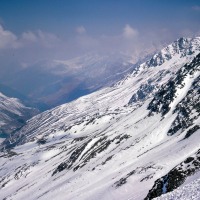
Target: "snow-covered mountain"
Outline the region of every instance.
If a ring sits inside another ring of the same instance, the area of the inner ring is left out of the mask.
[[[84,200],[105,199],[129,199],[136,200],[153,198],[175,189],[184,183],[192,184],[192,177],[196,176],[200,167],[199,156],[200,147],[199,138],[200,128],[199,107],[200,63],[200,37],[192,38],[182,38],[173,43],[144,63],[140,65],[130,74],[116,84],[80,98],[70,103],[62,105],[33,117],[24,127],[3,142],[1,146],[0,177],[1,188],[0,198],[13,199],[66,199]],[[199,183],[197,178],[195,184]]]
[[[8,97],[1,93],[0,94],[0,138],[4,137],[8,137],[7,136],[18,128],[22,127],[25,124],[26,120],[37,114],[38,114],[38,110],[31,108],[27,107],[21,103],[19,99],[13,98]]]

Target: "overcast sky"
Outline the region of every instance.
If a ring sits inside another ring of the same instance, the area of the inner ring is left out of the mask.
[[[173,41],[182,36],[189,37],[200,35],[200,0],[0,0],[0,68],[15,64],[20,64],[23,68],[42,59],[66,59],[92,52],[109,52],[118,51],[138,56],[145,51],[150,52],[154,49],[159,49],[163,45]]]

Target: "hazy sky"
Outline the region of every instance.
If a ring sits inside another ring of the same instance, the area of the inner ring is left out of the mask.
[[[106,52],[119,51],[138,56],[144,51],[150,52],[154,49],[159,49],[163,44],[168,43],[182,36],[194,36],[200,34],[200,0],[0,0],[0,60],[1,68],[14,63],[17,63],[24,67],[43,59],[67,59],[87,53],[92,52]]]

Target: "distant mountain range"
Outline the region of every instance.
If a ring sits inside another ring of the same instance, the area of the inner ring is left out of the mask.
[[[41,199],[80,200],[105,200],[110,199],[114,200],[123,199],[140,200],[161,199],[199,199],[200,159],[200,43],[200,37],[193,38],[181,38],[160,51],[145,62],[134,66],[127,60],[126,64],[121,67],[123,73],[125,69],[130,70],[128,74],[122,73],[122,77],[119,81],[115,82],[119,77],[107,82],[108,86],[92,93],[81,97],[69,103],[61,105],[37,115],[28,120],[25,125],[11,135],[0,144],[0,181],[1,185],[0,199],[27,200]],[[73,61],[74,66],[67,61],[55,61],[57,63],[75,68],[85,77],[84,72],[80,70],[79,61]],[[101,77],[101,67],[95,76],[93,71],[87,77],[94,76],[96,80]],[[93,62],[86,59],[87,74]],[[113,75],[119,72],[113,70],[118,65],[112,65]],[[65,68],[57,73],[65,74]],[[100,80],[97,85],[106,84]],[[102,69],[104,79],[106,70]],[[188,188],[195,189],[191,193]],[[187,191],[184,196],[183,191]]]
[[[23,94],[22,98],[28,99],[32,104],[37,107],[42,111],[49,108],[59,105],[63,103],[69,102],[79,97],[90,93],[104,87],[109,86],[115,83],[121,79],[133,70],[136,65],[131,59],[131,57],[123,54],[115,54],[105,55],[93,54],[89,54],[69,60],[62,60],[43,61],[35,63],[35,64],[25,68],[19,68],[15,73],[10,73],[9,77],[1,76],[2,84],[12,89],[13,91],[18,91],[18,93]],[[17,93],[15,92],[13,93],[14,98],[19,96],[14,96]],[[142,62],[142,56],[139,62]]]
[[[39,111],[38,110],[33,108],[27,107],[21,103],[19,99],[15,98],[11,98],[4,95],[5,94],[0,93],[0,138],[5,138],[9,136],[9,134],[10,134],[17,130],[16,129],[20,128],[24,125],[26,124],[26,120],[39,113]]]

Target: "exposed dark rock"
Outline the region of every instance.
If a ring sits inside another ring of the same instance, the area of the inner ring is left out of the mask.
[[[52,176],[59,172],[63,171],[65,169],[70,169],[75,162],[81,154],[87,145],[91,140],[86,141],[83,145],[82,145],[74,150],[67,161],[64,162],[59,165],[58,166],[54,171],[52,175]]]
[[[189,138],[189,137],[199,129],[200,129],[200,126],[199,125],[195,125],[194,127],[188,130],[184,138],[185,139]]]
[[[155,181],[154,185],[150,191],[145,199],[146,200],[150,200],[168,192],[170,192],[177,188],[184,183],[187,177],[192,175],[200,170],[200,150],[193,156],[189,157],[170,171],[169,172],[169,173]]]
[[[148,83],[146,84],[144,84],[140,86],[140,87],[134,95],[133,93],[133,95],[129,101],[128,105],[129,104],[135,103],[137,102],[146,100],[146,99],[149,95],[150,94],[154,91],[156,87],[155,85],[152,85]]]
[[[112,159],[113,155],[111,156],[110,156],[107,158],[106,159],[103,163],[102,161],[102,165],[105,165],[108,161]]]
[[[37,144],[42,145],[46,143],[46,139],[44,138],[39,139],[37,140]]]
[[[141,174],[147,172],[147,170],[154,168],[152,165],[147,165],[149,166],[142,167],[138,167],[130,172],[124,177],[122,177],[118,182],[117,180],[114,184],[114,186],[117,188],[127,183],[128,178],[131,176],[135,174]],[[153,175],[155,174],[149,174],[149,175],[141,179],[141,182],[145,180],[147,180],[153,178]]]
[[[67,166],[67,163],[63,162],[64,163],[59,164],[55,171],[53,172],[52,176],[59,172],[60,172],[67,168],[68,164]]]

